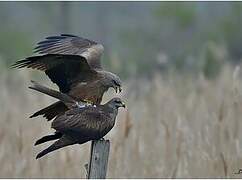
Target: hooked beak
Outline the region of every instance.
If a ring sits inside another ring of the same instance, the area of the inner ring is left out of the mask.
[[[119,91],[119,94],[122,90],[121,86],[115,86],[114,88],[116,93],[118,93]]]
[[[119,88],[119,94],[122,90],[121,86],[120,85]]]

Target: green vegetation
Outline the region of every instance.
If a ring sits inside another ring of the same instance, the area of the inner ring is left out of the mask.
[[[32,54],[32,49],[36,42],[49,35],[58,34],[63,32],[75,34],[97,40],[103,43],[107,51],[103,59],[104,64],[107,68],[114,69],[124,78],[137,75],[150,76],[156,70],[163,74],[168,69],[175,69],[181,73],[189,73],[196,76],[201,73],[205,73],[205,77],[216,76],[223,67],[224,61],[228,62],[239,63],[242,55],[241,50],[241,32],[242,22],[240,21],[242,14],[240,2],[169,2],[135,3],[127,2],[107,3],[81,2],[71,3],[49,2],[18,2],[14,3],[0,2],[0,20],[5,23],[0,30],[0,55],[7,65],[17,60]],[[230,58],[222,61],[212,61],[210,56],[206,49],[208,41],[224,47]],[[167,61],[159,60],[160,54],[166,57]],[[121,13],[121,9],[126,14]]]

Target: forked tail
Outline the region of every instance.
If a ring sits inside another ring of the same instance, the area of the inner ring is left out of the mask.
[[[36,146],[37,145],[50,141],[55,140],[61,138],[63,134],[59,132],[57,132],[54,134],[45,136],[37,140],[34,145]]]
[[[55,142],[50,146],[39,153],[36,157],[36,159],[38,159],[47,154],[51,152],[64,147],[67,146],[74,144],[75,144],[75,142],[69,139],[64,136],[63,135],[60,139]]]
[[[45,94],[60,100],[61,101],[67,106],[73,105],[77,103],[77,101],[76,101],[71,97],[66,94],[62,93],[52,89],[46,87],[34,81],[31,81],[33,85],[29,87],[29,88]]]

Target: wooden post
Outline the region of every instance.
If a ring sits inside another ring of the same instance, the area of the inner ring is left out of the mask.
[[[92,141],[91,147],[91,151],[89,164],[88,169],[88,174],[87,178],[90,179],[102,179],[106,178],[106,174],[108,165],[108,160],[109,154],[110,144],[109,140],[94,140],[96,141]]]

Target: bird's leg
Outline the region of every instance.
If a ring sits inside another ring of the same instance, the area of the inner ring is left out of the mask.
[[[86,106],[90,105],[93,106],[95,104],[91,101],[86,99],[82,100],[88,105]]]
[[[93,102],[85,99],[79,102],[76,102],[74,106],[79,107],[77,108],[82,108],[88,106],[92,106],[96,107]]]
[[[77,101],[75,105],[79,108],[82,108],[86,106],[83,104],[79,104]]]
[[[86,106],[91,106],[96,107],[96,106],[92,101],[84,99],[83,102],[86,103]]]

